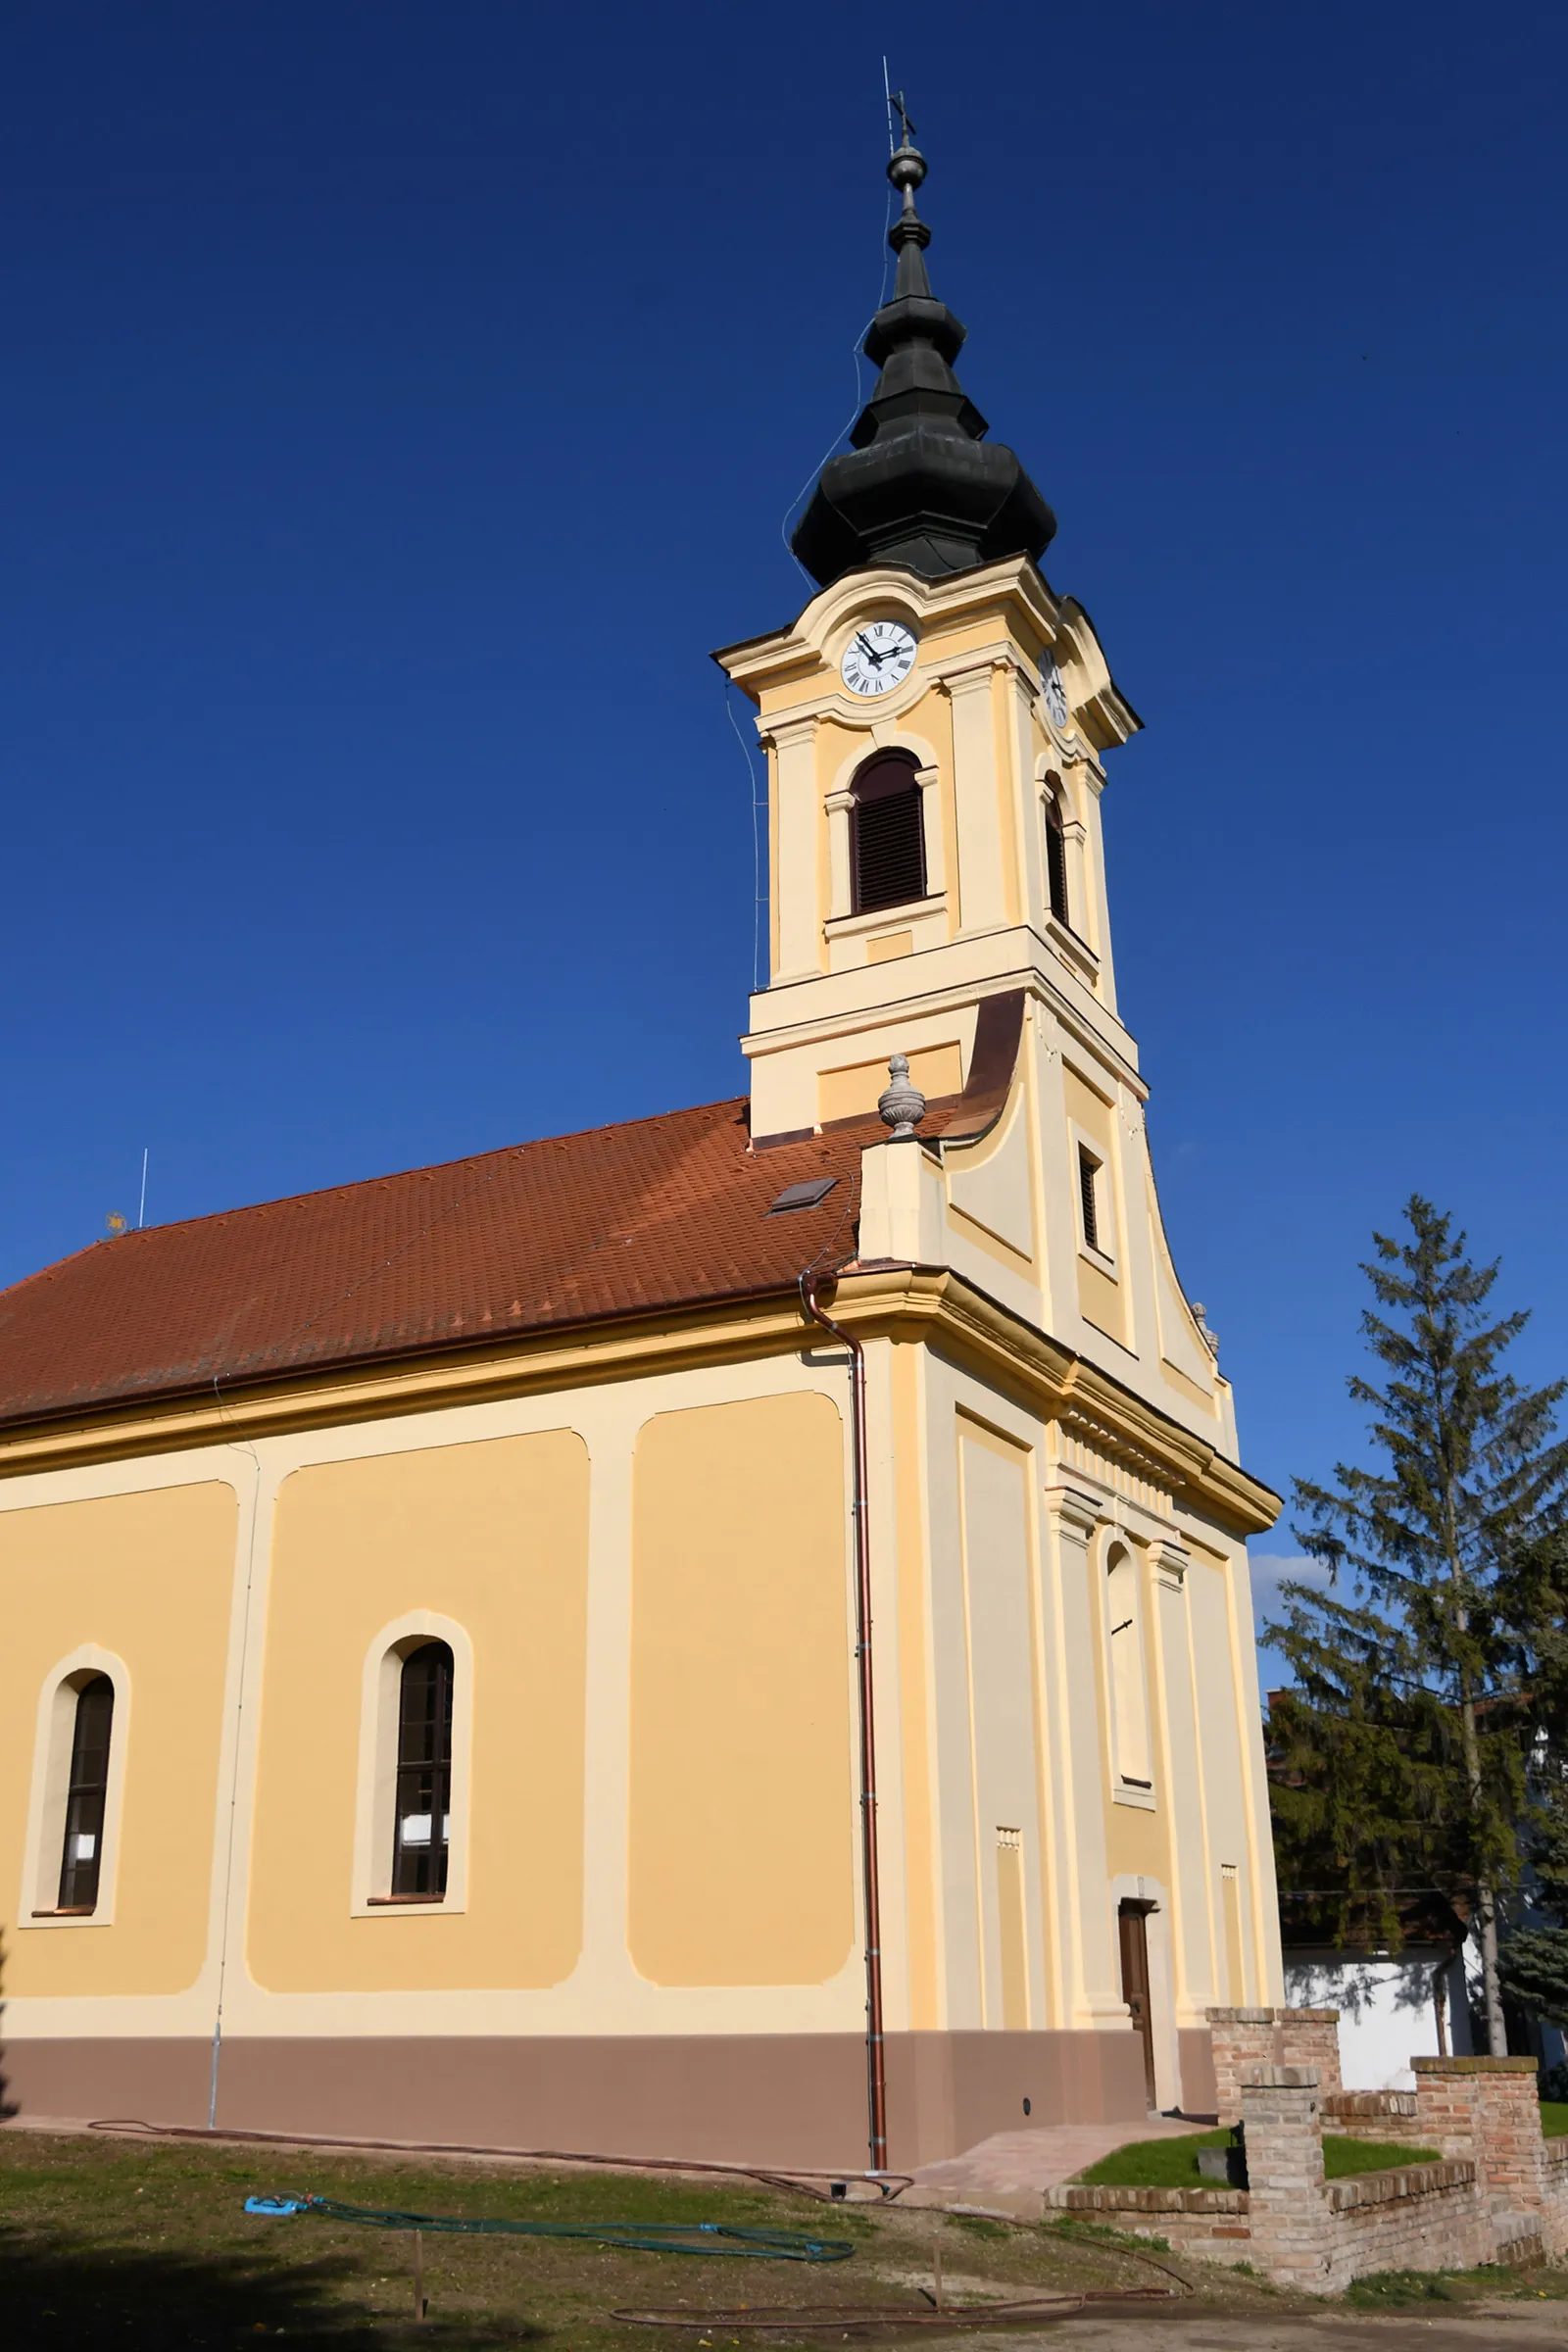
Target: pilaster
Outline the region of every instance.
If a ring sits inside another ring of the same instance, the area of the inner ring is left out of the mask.
[[[916,770],[915,780],[922,793],[922,821],[927,899],[941,896],[947,888],[944,831],[940,787],[941,777],[939,767],[927,765]]]
[[[777,967],[772,977],[775,984],[813,977],[820,971],[820,912],[817,902],[817,813],[816,740],[818,720],[814,713],[771,729],[774,757]]]
[[[854,792],[844,790],[830,794],[824,804],[828,819],[830,881],[829,920],[847,917],[853,910],[853,888],[850,821],[855,803]]]
[[[958,867],[957,886],[960,937],[1004,927],[1007,912],[992,683],[993,658],[989,653],[965,666],[944,672],[942,683],[951,698]]]
[[[1064,1484],[1045,1489],[1047,1555],[1044,1610],[1050,1685],[1045,1714],[1051,1757],[1052,1835],[1062,1877],[1058,1888],[1066,1948],[1061,1957],[1061,1979],[1071,2013],[1062,2022],[1077,2027],[1125,2022],[1127,2013],[1119,1985],[1119,1959],[1114,1943],[1104,1822],[1102,1750],[1097,1686],[1087,1664],[1095,1656],[1100,1631],[1093,1611],[1089,1549],[1101,1518],[1094,1498]]]

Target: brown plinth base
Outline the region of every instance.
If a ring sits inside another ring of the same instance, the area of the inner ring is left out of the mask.
[[[1217,2111],[1218,2097],[1210,2028],[1178,2029],[1179,2060],[1182,2086],[1181,2105],[1184,2113],[1195,2116],[1211,2115]]]
[[[636,2156],[679,2156],[785,2167],[861,2169],[867,2164],[864,2045],[856,2035],[224,2039],[216,2117],[220,2128]],[[896,2034],[887,2040],[889,2166],[904,2170],[957,2154],[995,2132],[1068,2122],[1141,2122],[1147,2112],[1141,2043],[1132,2032]],[[13,2039],[0,2057],[8,2104],[24,2117],[115,2118],[205,2125],[209,2114],[212,2045],[183,2039]]]

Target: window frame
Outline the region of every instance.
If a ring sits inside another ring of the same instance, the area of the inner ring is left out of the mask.
[[[1077,1144],[1077,1191],[1081,1236],[1085,1247],[1099,1256],[1106,1256],[1100,1237],[1101,1227],[1099,1180],[1106,1164],[1103,1157],[1080,1140]]]
[[[451,1841],[452,1720],[456,1662],[449,1643],[431,1639],[403,1653],[399,1677],[397,1746],[392,1832],[393,1841],[389,1901],[439,1903],[445,1900]],[[427,1886],[399,1883],[421,1875],[421,1864],[436,1864]],[[409,1835],[413,1826],[422,1820],[426,1828],[422,1842]],[[411,1688],[411,1670],[418,1668],[424,1689]],[[411,1730],[416,1747],[426,1752],[405,1753]],[[411,1716],[411,1694],[420,1703]]]
[[[849,853],[850,913],[853,917],[883,918],[902,908],[925,906],[930,893],[930,860],[926,836],[926,790],[915,754],[897,746],[877,750],[859,763],[848,786],[851,797]],[[912,802],[919,859],[918,888],[906,896],[865,904],[861,889],[860,828],[863,810],[885,801]],[[880,771],[907,770],[907,790],[890,786],[865,796],[862,787]]]
[[[368,1646],[362,1674],[361,1717],[350,1916],[381,1918],[461,1914],[467,1909],[473,1659],[471,1641],[461,1624],[433,1611],[412,1611],[382,1627]],[[443,1895],[407,1896],[393,1893],[402,1672],[407,1657],[432,1641],[445,1642],[452,1654],[452,1737],[447,1885]]]
[[[1145,1631],[1146,1622],[1144,1554],[1120,1530],[1112,1530],[1102,1555],[1102,1607],[1105,1651],[1112,1792],[1115,1801],[1155,1810],[1154,1731]],[[1116,1623],[1118,1609],[1125,1606],[1131,1612],[1123,1624]],[[1124,1569],[1127,1583],[1118,1589],[1114,1579]],[[1128,1725],[1124,1716],[1136,1713],[1136,1724]],[[1143,1767],[1139,1772],[1127,1769],[1130,1763]],[[1118,1636],[1125,1645],[1118,1650]]]
[[[94,1644],[84,1644],[56,1662],[44,1679],[37,1703],[33,1758],[17,1925],[20,1932],[91,1930],[113,1926],[115,1919],[131,1709],[130,1676],[122,1658]],[[82,1688],[101,1677],[111,1685],[113,1705],[95,1903],[89,1908],[61,1908],[60,1901],[77,1702]]]
[[[1078,938],[1071,919],[1072,897],[1068,873],[1065,827],[1062,806],[1062,789],[1058,780],[1049,773],[1041,788],[1046,872],[1046,909],[1051,918]]]
[[[1119,1230],[1116,1184],[1112,1156],[1103,1144],[1073,1120],[1069,1122],[1075,1226],[1080,1255],[1114,1281],[1119,1281],[1117,1239]],[[1091,1238],[1084,1214],[1084,1168],[1091,1163],[1095,1180],[1095,1233]]]
[[[110,1678],[100,1672],[75,1683],[57,1901],[59,1916],[89,1916],[96,1911],[104,1855],[104,1817],[107,1809],[108,1782],[114,1747],[114,1687]]]

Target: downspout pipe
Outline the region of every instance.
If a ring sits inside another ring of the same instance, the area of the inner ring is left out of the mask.
[[[870,2171],[878,2175],[887,2171],[886,2087],[880,1934],[880,1904],[873,1682],[865,1356],[862,1344],[822,1310],[817,1294],[822,1275],[810,1268],[799,1278],[804,1312],[849,1350],[851,1361],[852,1435],[854,1462],[853,1519],[855,1536],[857,1650],[860,1774],[859,1793],[864,1899],[866,1993],[866,2055]]]

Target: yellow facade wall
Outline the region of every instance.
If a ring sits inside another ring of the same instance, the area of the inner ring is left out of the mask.
[[[850,1765],[851,1637],[847,1611],[843,1423],[834,1403],[818,1394],[796,1394],[659,1414],[639,1432],[633,1469],[630,1821],[628,1941],[633,1963],[645,1978],[663,1985],[819,1984],[838,1974],[854,1946],[854,1798]]]
[[[39,1693],[58,1662],[88,1642],[121,1658],[128,1674],[129,1707],[118,1712],[113,1736],[123,1742],[124,1781],[112,1923],[22,1930],[6,1936],[5,1991],[14,1997],[162,1994],[184,1991],[200,1973],[207,1945],[227,1636],[233,1590],[237,1504],[233,1487],[216,1482],[0,1513],[0,1623],[4,1628],[7,1701],[0,1711],[0,1895],[25,1920],[34,1892],[23,1886],[24,1849]]]
[[[880,1096],[889,1086],[888,1063],[886,1058],[820,1072],[818,1079],[818,1119],[822,1124],[874,1111]],[[961,1050],[956,1042],[917,1049],[908,1054],[910,1082],[932,1101],[961,1092],[963,1081]]]
[[[570,1974],[581,1948],[589,1460],[576,1433],[558,1431],[317,1465],[295,1472],[279,1490],[267,1633],[248,1951],[253,1976],[274,1992],[549,1986]],[[417,1609],[445,1615],[468,1634],[474,1658],[466,1909],[396,1909],[354,1917],[354,1840],[366,1657],[381,1628]]]

